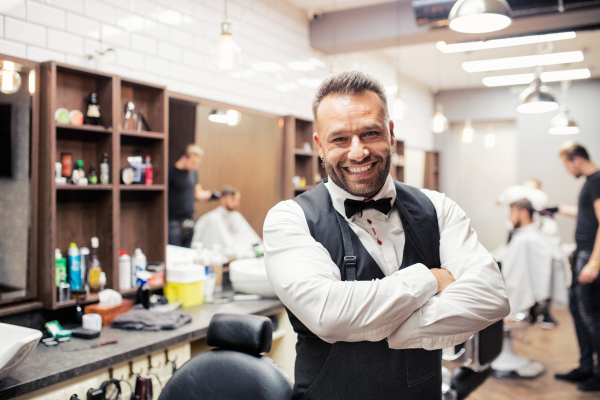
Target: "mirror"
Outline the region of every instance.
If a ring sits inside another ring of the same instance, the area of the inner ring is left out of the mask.
[[[39,76],[38,64],[33,62],[0,55],[0,132],[0,305],[35,297],[35,248],[37,193],[37,140],[38,96],[36,88],[35,76]],[[30,71],[36,75],[31,78],[33,95],[30,91]]]

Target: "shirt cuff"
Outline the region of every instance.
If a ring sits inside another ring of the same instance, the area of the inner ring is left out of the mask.
[[[434,276],[425,265],[418,263],[395,272],[394,275],[398,274],[410,289],[414,296],[417,308],[421,308],[427,301],[437,293],[438,285],[437,281]]]

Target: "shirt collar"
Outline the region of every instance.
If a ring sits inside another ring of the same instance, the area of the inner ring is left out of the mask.
[[[324,186],[329,190],[333,205],[336,211],[346,218],[347,220],[351,220],[345,217],[345,211],[344,202],[346,199],[350,199],[364,201],[366,197],[355,196],[347,192],[338,186],[330,179],[328,179]],[[386,197],[390,197],[392,198],[391,202],[393,207],[396,197],[396,190],[394,182],[390,174],[388,174],[387,178],[382,188],[373,198],[373,200],[378,200]]]

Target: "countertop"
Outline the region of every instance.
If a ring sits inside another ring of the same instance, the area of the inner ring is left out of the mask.
[[[6,399],[27,393],[119,363],[154,351],[163,349],[179,343],[188,342],[205,337],[210,320],[215,313],[223,313],[272,315],[284,308],[279,299],[265,299],[253,301],[236,301],[224,304],[206,304],[178,309],[192,316],[192,322],[174,330],[167,330],[155,332],[128,331],[107,327],[103,327],[100,337],[92,340],[75,339],[49,348],[40,342],[17,369],[9,376],[0,381],[0,399]],[[89,348],[93,343],[117,338],[119,343],[94,349]],[[65,351],[70,349],[80,349],[77,351]]]

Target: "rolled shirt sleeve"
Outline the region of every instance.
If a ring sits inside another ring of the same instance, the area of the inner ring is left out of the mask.
[[[418,309],[388,337],[389,347],[396,349],[411,348],[438,349],[452,346],[463,342],[476,332],[509,315],[510,309],[503,280],[497,264],[485,248],[479,243],[475,232],[470,225],[470,220],[459,206],[443,194],[424,190],[436,207],[440,228],[440,253],[441,267],[447,269],[453,276],[456,281],[450,284],[445,290],[429,299],[423,306]]]
[[[331,343],[339,341],[379,341],[389,336],[412,315],[431,299],[437,290],[437,281],[424,265],[416,264],[398,271],[382,279],[370,281],[341,281],[340,271],[325,248],[311,237],[302,208],[295,202],[288,200],[278,204],[268,213],[264,226],[265,262],[269,279],[278,297],[309,330],[325,341]]]

